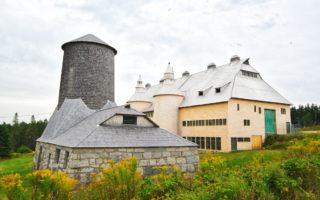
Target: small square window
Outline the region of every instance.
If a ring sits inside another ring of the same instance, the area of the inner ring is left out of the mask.
[[[203,94],[203,91],[198,91],[198,95],[201,96],[203,96],[204,92]]]
[[[244,142],[250,142],[250,138],[249,137],[245,137],[247,138],[244,138]]]
[[[243,142],[244,140],[244,138],[240,138],[242,137],[238,138],[237,139],[238,142]]]
[[[215,88],[215,92],[218,93],[222,92],[221,91],[221,88]]]
[[[124,115],[123,118],[123,124],[137,125],[137,117],[135,116]]]

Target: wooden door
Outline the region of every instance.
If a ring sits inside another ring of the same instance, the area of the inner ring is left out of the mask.
[[[252,149],[261,149],[262,147],[262,136],[260,135],[253,135],[252,138]]]
[[[265,133],[268,134],[275,134],[276,132],[276,126],[275,115],[275,111],[273,110],[265,109]]]

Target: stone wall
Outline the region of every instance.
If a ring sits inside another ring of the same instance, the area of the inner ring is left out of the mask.
[[[108,167],[107,161],[112,159],[116,162],[120,160],[132,157],[136,157],[138,160],[138,170],[142,172],[143,175],[147,176],[155,173],[153,167],[167,165],[171,166],[175,165],[183,171],[181,172],[192,173],[198,169],[198,160],[199,162],[198,152],[196,147],[175,147],[153,148],[96,148],[92,149],[86,148],[77,148],[73,149],[69,148],[56,146],[51,144],[40,143],[38,142],[36,147],[36,151],[34,161],[34,168],[37,169],[38,157],[39,159],[40,146],[42,146],[42,150],[38,169],[44,169],[48,168],[54,170],[60,170],[68,173],[71,177],[79,179],[83,183],[90,182],[90,174],[93,172],[98,172],[99,168],[104,167]],[[55,158],[56,148],[61,149],[59,161],[55,162]],[[67,161],[65,159],[65,152],[69,151],[69,157]],[[49,161],[49,154],[51,154]]]

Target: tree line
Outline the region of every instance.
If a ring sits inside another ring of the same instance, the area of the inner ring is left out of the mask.
[[[48,123],[46,119],[37,121],[33,115],[32,115],[29,123],[19,121],[19,117],[18,113],[15,113],[12,123],[4,123],[0,124],[0,157],[8,156],[12,152],[16,152],[20,147],[28,148],[34,151],[36,143],[36,139],[40,137],[45,128]]]
[[[297,126],[304,127],[315,126],[320,125],[320,105],[312,104],[308,104],[306,105],[300,105],[297,107],[293,106],[292,108],[291,106],[291,123],[294,124],[299,125]]]

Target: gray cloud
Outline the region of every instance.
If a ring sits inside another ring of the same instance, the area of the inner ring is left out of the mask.
[[[1,3],[0,10],[0,35],[1,39],[0,58],[0,120],[11,121],[14,111],[23,114],[48,113],[37,118],[49,117],[57,102],[60,74],[63,53],[60,47],[62,43],[88,33],[93,33],[118,49],[119,53],[116,57],[116,99],[118,104],[124,103],[133,91],[137,77],[141,74],[145,83],[156,84],[161,77],[166,65],[170,61],[174,67],[176,77],[180,76],[183,71],[187,70],[193,73],[204,69],[209,62],[214,62],[218,65],[226,64],[233,54],[238,54],[243,57],[250,57],[252,65],[260,71],[263,78],[294,104],[313,102],[320,103],[320,97],[317,93],[320,89],[320,68],[318,67],[320,46],[318,39],[320,32],[317,19],[320,19],[319,1],[313,0],[308,1],[290,0],[212,0],[172,1],[168,0],[160,1],[134,1],[72,0],[42,1],[38,0],[22,1],[12,1],[8,0]],[[22,120],[30,120],[28,116]]]

